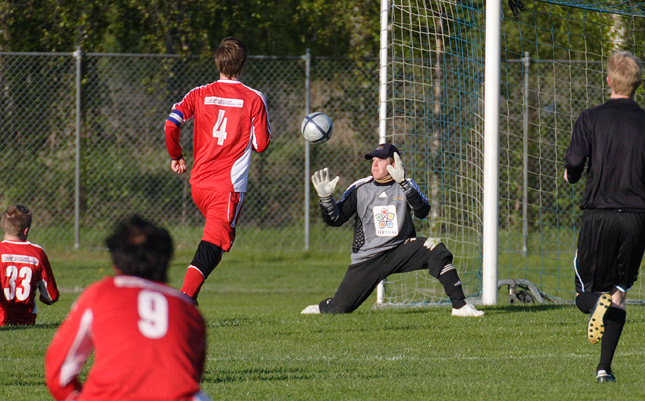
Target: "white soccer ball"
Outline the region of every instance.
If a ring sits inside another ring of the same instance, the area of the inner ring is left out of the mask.
[[[327,142],[331,138],[333,131],[333,126],[332,121],[328,115],[320,112],[314,112],[307,115],[303,120],[301,124],[301,132],[305,140],[311,143],[320,144]]]

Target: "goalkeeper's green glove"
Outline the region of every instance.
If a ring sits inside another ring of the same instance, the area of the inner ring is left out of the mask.
[[[405,174],[402,161],[398,153],[394,152],[394,162],[395,160],[394,166],[389,164],[386,168],[389,173],[396,182],[400,184],[404,182],[405,178]]]
[[[339,180],[339,176],[337,176],[332,180],[330,180],[329,175],[328,168],[326,167],[321,170],[315,172],[311,178],[314,186],[320,198],[327,198],[331,196]]]

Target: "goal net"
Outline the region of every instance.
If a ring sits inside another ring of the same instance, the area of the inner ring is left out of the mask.
[[[570,139],[572,125],[583,110],[607,101],[610,94],[606,81],[606,61],[614,50],[629,50],[643,59],[645,55],[645,7],[636,3],[612,1],[587,2],[555,0],[546,1],[514,0],[515,10],[503,0],[501,33],[502,53],[500,94],[498,268],[499,300],[572,302],[574,298],[573,262],[581,213],[578,206],[585,183],[571,185],[562,180],[564,155]],[[426,193],[432,207],[431,216],[416,223],[419,235],[441,238],[453,254],[467,297],[477,298],[481,291],[484,136],[484,75],[485,1],[462,2],[456,1],[391,0],[388,5],[386,138],[402,149],[406,171]],[[389,276],[384,285],[384,296],[375,306],[415,306],[448,302],[441,285],[425,271]],[[629,292],[629,299],[643,303],[645,288],[642,277]],[[635,100],[645,106],[645,90],[639,89]],[[508,292],[521,291],[523,296],[510,298]]]

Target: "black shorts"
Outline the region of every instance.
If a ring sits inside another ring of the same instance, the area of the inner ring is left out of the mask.
[[[623,291],[628,291],[636,280],[645,248],[645,213],[626,212],[617,210],[586,210],[582,216],[577,251],[574,261],[576,292],[607,292],[616,287]]]

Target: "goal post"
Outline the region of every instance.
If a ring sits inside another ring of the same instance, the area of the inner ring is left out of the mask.
[[[380,43],[379,66],[379,143],[383,143],[386,141],[387,129],[386,123],[387,113],[387,80],[388,48],[388,14],[389,0],[381,0],[380,7]]]
[[[467,297],[485,304],[495,304],[508,295],[513,300],[568,303],[574,301],[573,262],[581,213],[578,206],[585,184],[568,185],[562,178],[565,152],[574,122],[582,110],[602,103],[609,98],[605,66],[611,52],[624,48],[645,59],[645,9],[636,3],[607,1],[587,2],[560,0],[513,0],[514,10],[507,1],[491,0],[458,3],[453,0],[381,0],[381,19],[379,141],[390,141],[402,149],[407,172],[428,196],[432,209],[429,217],[415,222],[419,235],[441,238],[453,255]],[[445,304],[449,302],[437,280],[422,271],[390,276],[377,290],[377,307]],[[645,302],[645,285],[641,276],[628,295],[631,302]],[[645,106],[645,89],[637,92],[636,101]]]
[[[481,299],[483,304],[492,305],[497,303],[497,287],[498,209],[498,199],[499,127],[499,120],[501,57],[501,2],[497,0],[486,0],[485,39],[484,94],[485,101],[484,116],[484,143],[483,222],[482,245],[482,286]]]

